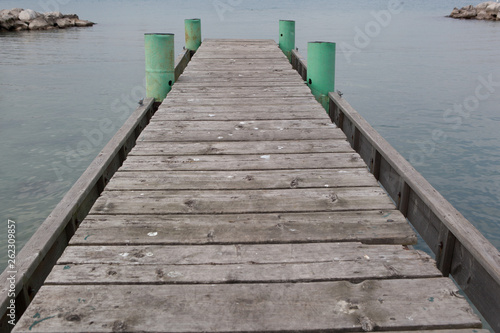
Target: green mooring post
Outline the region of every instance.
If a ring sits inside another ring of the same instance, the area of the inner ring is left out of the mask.
[[[201,19],[185,19],[185,42],[186,48],[190,50],[197,51],[202,42],[201,33]]]
[[[308,42],[307,69],[307,83],[316,99],[319,101],[328,113],[329,101],[328,93],[335,91],[335,66],[336,44],[328,42]]]
[[[156,102],[160,102],[164,100],[175,81],[175,65],[174,42],[174,34],[152,33],[146,33],[145,38],[146,74],[146,89],[148,98],[155,98]]]
[[[289,61],[291,61],[291,51],[295,49],[295,21],[287,20],[279,20],[279,47],[285,54],[288,58]]]

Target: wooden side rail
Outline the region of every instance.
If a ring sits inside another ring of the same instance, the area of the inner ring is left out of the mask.
[[[67,193],[30,239],[17,256],[16,261],[15,302],[16,320],[20,318],[54,266],[81,222],[82,222],[110,179],[126,158],[129,152],[135,144],[138,137],[156,111],[154,99],[145,99],[142,106],[137,108]],[[12,299],[9,295],[10,284],[8,280],[10,275],[7,268],[0,276],[0,332],[8,332],[14,327],[9,324],[8,307]],[[195,51],[187,50],[176,59],[176,78],[181,75]]]
[[[351,145],[360,155],[376,178],[394,201],[399,209],[418,232],[436,256],[437,264],[444,276],[451,275],[496,332],[500,332],[500,252],[417,171],[355,110],[338,93],[332,92],[329,96],[329,115],[332,120],[346,135]],[[292,66],[305,81],[307,77],[307,63],[294,49],[291,59]]]
[[[330,93],[330,116],[333,122],[344,131],[351,145],[361,156],[371,171],[394,201],[399,209],[407,218],[435,254],[438,267],[445,276],[451,275],[496,332],[500,330],[500,319],[498,315],[500,308],[500,252],[418,172],[384,139],[347,102],[336,93]]]

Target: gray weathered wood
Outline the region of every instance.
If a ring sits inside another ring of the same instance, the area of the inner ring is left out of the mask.
[[[166,121],[158,120],[151,122],[145,132],[152,130],[156,130],[160,129],[165,131],[186,129],[191,130],[216,131],[239,130],[244,131],[275,130],[281,131],[291,129],[330,129],[333,131],[340,132],[336,125],[326,120],[310,119],[308,120],[262,120],[240,121],[220,121],[216,120],[212,121]]]
[[[354,152],[345,140],[310,140],[290,141],[247,141],[223,142],[139,142],[135,149],[132,150],[131,155],[230,155],[267,154],[289,154],[294,153],[298,154],[309,153],[352,153]]]
[[[195,121],[243,121],[276,120],[301,120],[305,121],[310,120],[328,120],[327,113],[307,110],[299,111],[279,112],[274,113],[264,109],[257,112],[250,112],[246,113],[239,110],[235,110],[232,112],[225,112],[220,109],[215,112],[185,112],[184,109],[172,107],[167,109],[162,109],[160,114],[156,115],[152,121]]]
[[[337,169],[342,168],[346,169],[363,167],[362,161],[356,154],[348,153],[317,153],[307,154],[302,154],[242,155],[196,155],[174,156],[148,156],[132,155],[128,157],[127,162],[121,169],[123,171],[156,171],[169,170],[190,171],[194,170],[201,171],[244,170],[280,170],[303,169]]]
[[[160,129],[149,129],[141,134],[138,140],[141,141],[167,142],[184,142],[217,141],[222,142],[231,141],[255,141],[308,140],[332,140],[345,139],[342,131],[332,128],[312,128],[300,129],[294,128],[284,129],[264,129],[260,128],[257,130],[251,128],[248,130],[241,130],[238,125],[230,129],[222,130],[222,129],[210,131],[203,130],[179,129],[167,131]]]
[[[89,215],[69,243],[73,245],[122,245],[147,244],[152,245],[226,244],[290,243],[317,242],[360,242],[368,244],[395,244],[412,245],[416,244],[416,236],[402,215],[396,211],[377,210],[377,211],[316,212],[304,213],[257,214],[191,215],[163,215],[159,216],[123,215]]]
[[[330,93],[331,103],[337,104],[337,110],[343,114],[360,132],[369,149],[360,147],[361,151],[370,151],[374,148],[381,154],[380,179],[382,184],[396,202],[399,194],[400,182],[405,181],[409,189],[408,218],[423,237],[436,254],[440,254],[440,249],[445,245],[441,243],[440,231],[444,228],[448,229],[455,238],[455,247],[463,249],[463,253],[457,254],[452,251],[447,251],[449,257],[441,260],[448,263],[452,266],[443,268],[446,272],[450,271],[457,276],[457,281],[491,325],[496,330],[500,330],[500,318],[497,313],[500,308],[500,252],[459,212],[386,141],[343,99],[335,93]],[[361,157],[368,160],[367,154],[361,153]],[[469,260],[462,260],[464,252]],[[471,280],[476,287],[470,288]]]
[[[46,283],[55,285],[64,284],[157,284],[198,283],[202,284],[223,283],[269,283],[331,281],[345,280],[354,283],[376,279],[429,278],[441,277],[439,270],[435,266],[435,262],[422,252],[410,251],[400,246],[362,246],[350,242],[339,247],[325,246],[317,244],[306,244],[295,247],[284,245],[247,246],[243,245],[229,246],[181,247],[115,247],[87,248],[72,246],[48,278]],[[83,262],[77,253],[95,249],[100,257],[91,263]],[[141,258],[158,256],[152,265],[146,261],[135,261]],[[220,259],[227,256],[234,256],[232,260]],[[265,254],[265,260],[255,254]],[[200,258],[193,263],[189,262],[196,257]],[[113,257],[125,259],[117,262]],[[359,250],[363,252],[364,256],[358,256]],[[105,252],[110,256],[100,256]],[[400,256],[406,259],[401,261]]]
[[[244,104],[253,105],[257,107],[261,106],[276,105],[286,106],[291,105],[311,105],[311,103],[317,103],[314,97],[289,97],[273,98],[269,97],[244,99],[244,101],[240,98],[232,98],[228,97],[223,99],[213,99],[199,98],[195,95],[190,98],[176,97],[178,98],[169,97],[164,101],[165,105],[197,106],[208,106],[215,105],[219,106],[226,105],[239,105]]]
[[[247,263],[258,264],[310,263],[345,261],[350,262],[358,260],[367,262],[372,260],[383,262],[383,260],[396,261],[400,259],[429,261],[430,257],[420,251],[408,250],[400,245],[370,245],[351,242],[347,243],[285,244],[254,244],[248,245],[242,244],[218,245],[166,246],[151,245],[143,246],[138,245],[120,246],[70,246],[58,261],[58,265],[85,264],[155,264],[159,266],[166,265],[198,265],[211,264],[216,265],[243,264]]]
[[[376,187],[377,183],[366,169],[353,169],[339,170],[320,169],[316,170],[291,170],[281,171],[277,170],[255,171],[200,171],[190,172],[180,171],[172,172],[168,171],[144,172],[117,172],[106,187],[107,191],[120,190],[179,190],[212,189],[216,190],[223,189],[277,189],[300,188],[326,188],[349,187]]]
[[[258,264],[248,263],[224,265],[161,265],[156,264],[140,265],[81,264],[75,265],[69,264],[56,266],[46,281],[46,285],[95,285],[102,284],[106,285],[127,284],[200,284],[243,283],[271,283],[337,281],[348,281],[352,283],[358,283],[365,280],[407,278],[431,278],[442,277],[432,261],[423,259],[413,260],[368,260],[361,258],[351,261],[337,261],[313,263],[298,263]]]
[[[234,190],[216,191],[171,191],[167,192],[159,191],[108,191],[102,194],[91,210],[91,214],[161,214],[246,213],[258,212],[262,213],[287,212],[332,211],[357,210],[391,210],[395,208],[393,203],[380,188],[339,188],[337,189],[302,189],[243,191]]]
[[[346,281],[313,283],[277,284],[182,285],[139,285],[132,288],[128,285],[96,286],[44,286],[25,316],[21,320],[15,332],[83,332],[94,331],[94,325],[101,332],[131,331],[154,332],[267,332],[275,331],[288,332],[367,330],[392,330],[403,327],[408,329],[481,327],[479,319],[467,310],[467,300],[456,296],[456,288],[450,279],[443,278],[434,279],[370,280],[355,285]]]
[[[314,113],[319,115],[326,115],[319,103],[296,104],[282,105],[262,105],[258,106],[246,104],[224,105],[198,105],[195,107],[183,105],[171,105],[169,101],[163,103],[155,114],[153,119],[159,119],[166,117],[172,113],[181,113],[194,114],[205,113],[217,115],[219,113],[223,114],[228,113],[233,113],[237,120],[259,120],[257,119],[246,119],[248,114],[255,114],[255,115],[264,113],[275,114],[280,117],[287,115],[290,113],[300,113],[304,112],[308,114]],[[327,119],[323,116],[322,116],[322,119]]]

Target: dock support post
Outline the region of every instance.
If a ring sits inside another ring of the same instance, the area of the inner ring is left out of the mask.
[[[336,44],[329,42],[308,42],[308,56],[307,79],[307,83],[316,99],[320,102],[327,111],[329,110],[329,101],[328,92],[335,92],[335,66]]]
[[[185,19],[185,42],[186,48],[193,51],[197,51],[202,42],[201,33],[201,19]]]
[[[175,65],[174,42],[174,34],[146,33],[145,38],[146,74],[146,84],[147,98],[155,98],[156,103],[164,100],[175,81]]]
[[[284,53],[287,57],[290,62],[291,60],[291,53],[295,48],[295,21],[289,20],[279,20],[279,47]]]

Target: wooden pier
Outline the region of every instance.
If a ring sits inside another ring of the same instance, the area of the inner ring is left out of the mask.
[[[106,186],[83,221],[74,221],[75,234],[15,328],[14,332],[362,332],[370,331],[483,332],[480,321],[450,278],[444,277],[429,255],[411,248],[417,239],[402,211],[381,187],[361,156],[352,147],[342,129],[336,126],[273,40],[205,40],[135,143],[123,164],[109,180],[104,168],[96,186]],[[116,154],[126,155],[129,145]],[[142,111],[152,105],[148,100]]]

